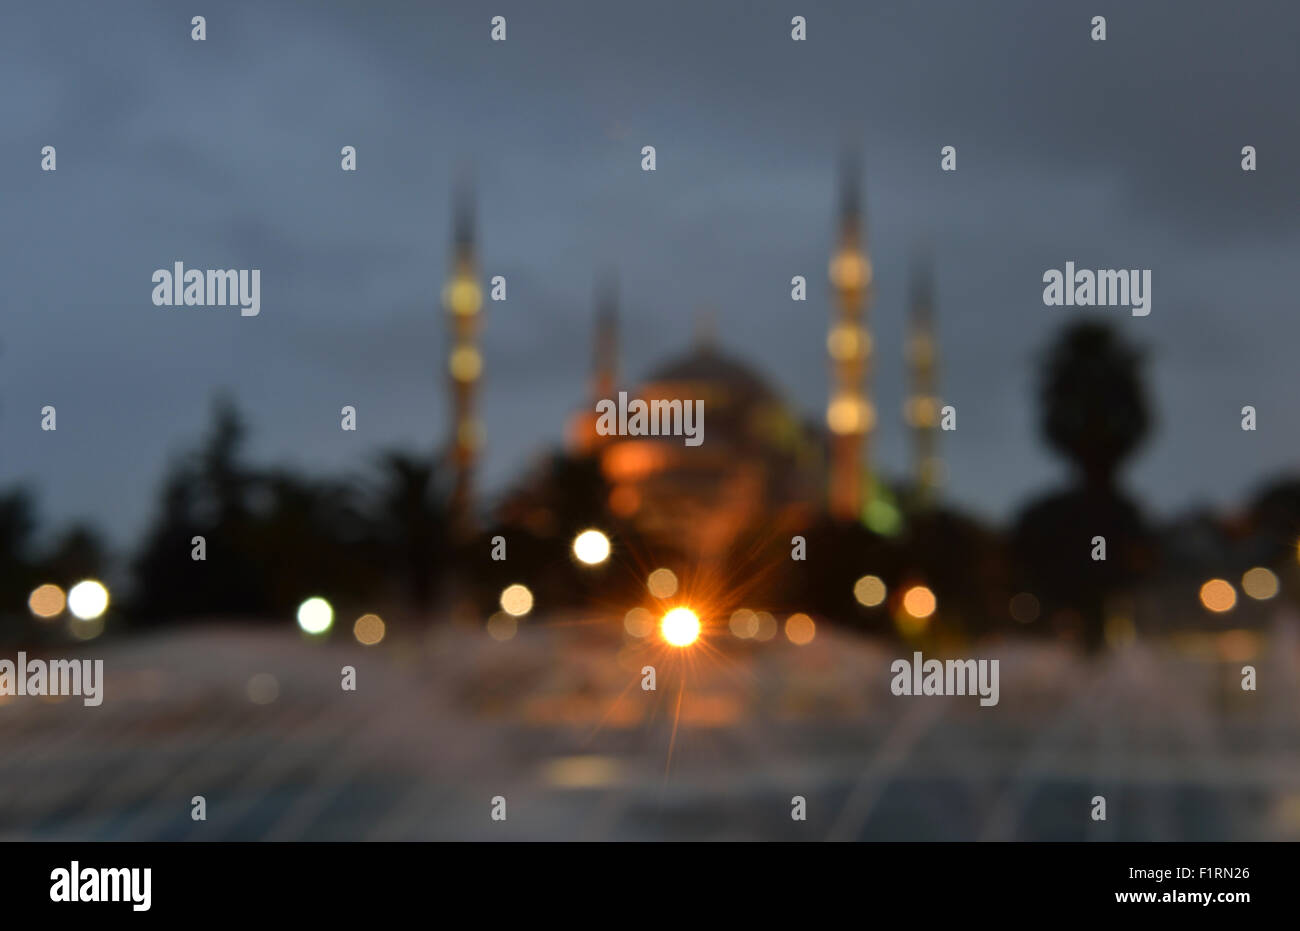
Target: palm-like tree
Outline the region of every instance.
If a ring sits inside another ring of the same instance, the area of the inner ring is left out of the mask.
[[[1140,511],[1118,488],[1115,479],[1120,464],[1144,439],[1151,420],[1141,378],[1141,353],[1123,344],[1109,326],[1086,321],[1069,327],[1048,352],[1041,375],[1042,429],[1048,444],[1070,461],[1083,481],[1079,486],[1033,501],[1021,513],[1011,535],[1022,583],[1041,598],[1047,616],[1061,609],[1081,618],[1084,642],[1091,648],[1101,647],[1108,600],[1129,590],[1149,568],[1152,556]],[[1089,559],[1089,547],[1098,535],[1107,543],[1107,558],[1103,561]]]
[[[1122,343],[1110,327],[1093,321],[1070,326],[1049,352],[1043,371],[1041,390],[1043,431],[1049,445],[1066,457],[1079,471],[1087,484],[1099,488],[1111,488],[1120,463],[1138,447],[1150,427],[1150,414],[1140,375],[1141,353]]]

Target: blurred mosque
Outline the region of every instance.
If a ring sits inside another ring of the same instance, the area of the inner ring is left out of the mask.
[[[792,532],[824,517],[842,524],[858,522],[884,536],[899,532],[905,512],[934,503],[943,470],[938,455],[937,355],[928,266],[917,277],[910,302],[906,352],[909,383],[904,418],[912,434],[913,465],[906,491],[896,493],[873,471],[869,450],[878,419],[869,388],[874,348],[868,314],[873,290],[873,269],[867,246],[856,162],[846,159],[841,185],[837,243],[828,265],[834,300],[826,343],[830,384],[824,426],[803,418],[780,397],[760,374],[716,345],[709,327],[703,327],[692,350],[655,368],[641,383],[628,387],[619,381],[617,296],[608,282],[598,290],[594,330],[594,356],[587,404],[569,420],[566,441],[570,456],[594,459],[609,490],[605,506],[649,542],[683,544],[699,559],[719,558],[744,532]],[[451,276],[443,298],[451,325],[452,434],[448,444],[454,469],[453,524],[463,529],[472,526],[470,490],[479,430],[472,410],[482,366],[475,338],[482,297],[476,278],[469,213],[458,208]],[[619,389],[644,400],[702,399],[705,411],[705,443],[689,448],[676,436],[600,436],[596,430],[596,401],[616,397]],[[505,497],[500,508],[515,522],[541,525],[550,506],[533,475]]]

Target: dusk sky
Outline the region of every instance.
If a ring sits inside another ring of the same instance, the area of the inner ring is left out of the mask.
[[[214,393],[229,391],[250,422],[250,458],[320,473],[360,470],[384,447],[431,449],[447,431],[446,322],[438,299],[448,268],[452,184],[464,164],[476,175],[482,275],[508,277],[508,302],[486,304],[481,416],[488,434],[482,484],[493,493],[560,439],[568,416],[586,400],[594,282],[608,268],[620,279],[623,375],[631,382],[691,346],[701,309],[713,312],[720,348],[754,366],[804,414],[820,419],[827,395],[828,255],[834,240],[837,162],[846,143],[862,151],[869,246],[877,271],[873,389],[881,418],[872,456],[891,475],[907,468],[901,347],[910,261],[926,242],[934,255],[943,401],[958,407],[958,431],[941,435],[949,502],[999,521],[1065,476],[1037,435],[1036,360],[1062,324],[1093,314],[1147,350],[1147,380],[1158,422],[1124,479],[1143,507],[1163,516],[1200,504],[1234,507],[1262,480],[1300,465],[1296,287],[1300,250],[1300,7],[1278,2],[915,2],[490,3],[17,2],[0,10],[0,237],[0,489],[25,480],[36,490],[47,530],[82,517],[129,545],[153,514],[163,469],[206,432]],[[236,308],[154,307],[151,274],[179,260],[194,268],[261,268],[261,315],[244,319]],[[1044,306],[1042,274],[1069,261],[1088,268],[1152,269],[1152,313]],[[508,41],[489,42],[491,16],[507,17]],[[342,405],[357,406],[358,432],[339,430]],[[808,302],[790,301],[790,278],[808,277]],[[357,146],[358,172],[339,170],[342,146]],[[808,41],[790,41],[791,16],[807,16]],[[58,431],[40,431],[40,408],[57,406]],[[1239,429],[1244,404],[1259,409],[1257,432]],[[57,146],[57,172],[40,171],[42,146]],[[957,147],[958,171],[940,171],[942,146]],[[1257,147],[1258,171],[1241,171],[1241,146]],[[657,147],[657,172],[641,171],[641,146]],[[1090,41],[1090,20],[1107,16],[1107,41]],[[207,41],[190,40],[194,14],[207,16]]]

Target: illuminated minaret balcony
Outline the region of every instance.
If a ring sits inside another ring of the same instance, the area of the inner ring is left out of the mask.
[[[829,275],[832,285],[842,294],[862,293],[871,284],[873,271],[869,259],[858,250],[855,244],[847,244],[832,258],[829,268]]]
[[[472,317],[478,313],[482,304],[482,289],[473,276],[472,268],[457,269],[457,274],[444,290],[444,307],[456,317]]]

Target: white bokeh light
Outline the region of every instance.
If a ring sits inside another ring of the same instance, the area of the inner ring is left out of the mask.
[[[320,597],[311,597],[302,602],[297,611],[297,624],[305,632],[311,634],[323,634],[332,626],[334,612],[328,601]]]
[[[606,561],[610,554],[610,542],[607,536],[599,530],[590,529],[578,534],[573,543],[573,552],[578,560],[587,565],[597,565]]]
[[[82,620],[92,620],[101,616],[107,608],[109,601],[109,593],[103,584],[96,580],[88,579],[78,583],[68,592],[67,601],[68,608],[74,616]]]

